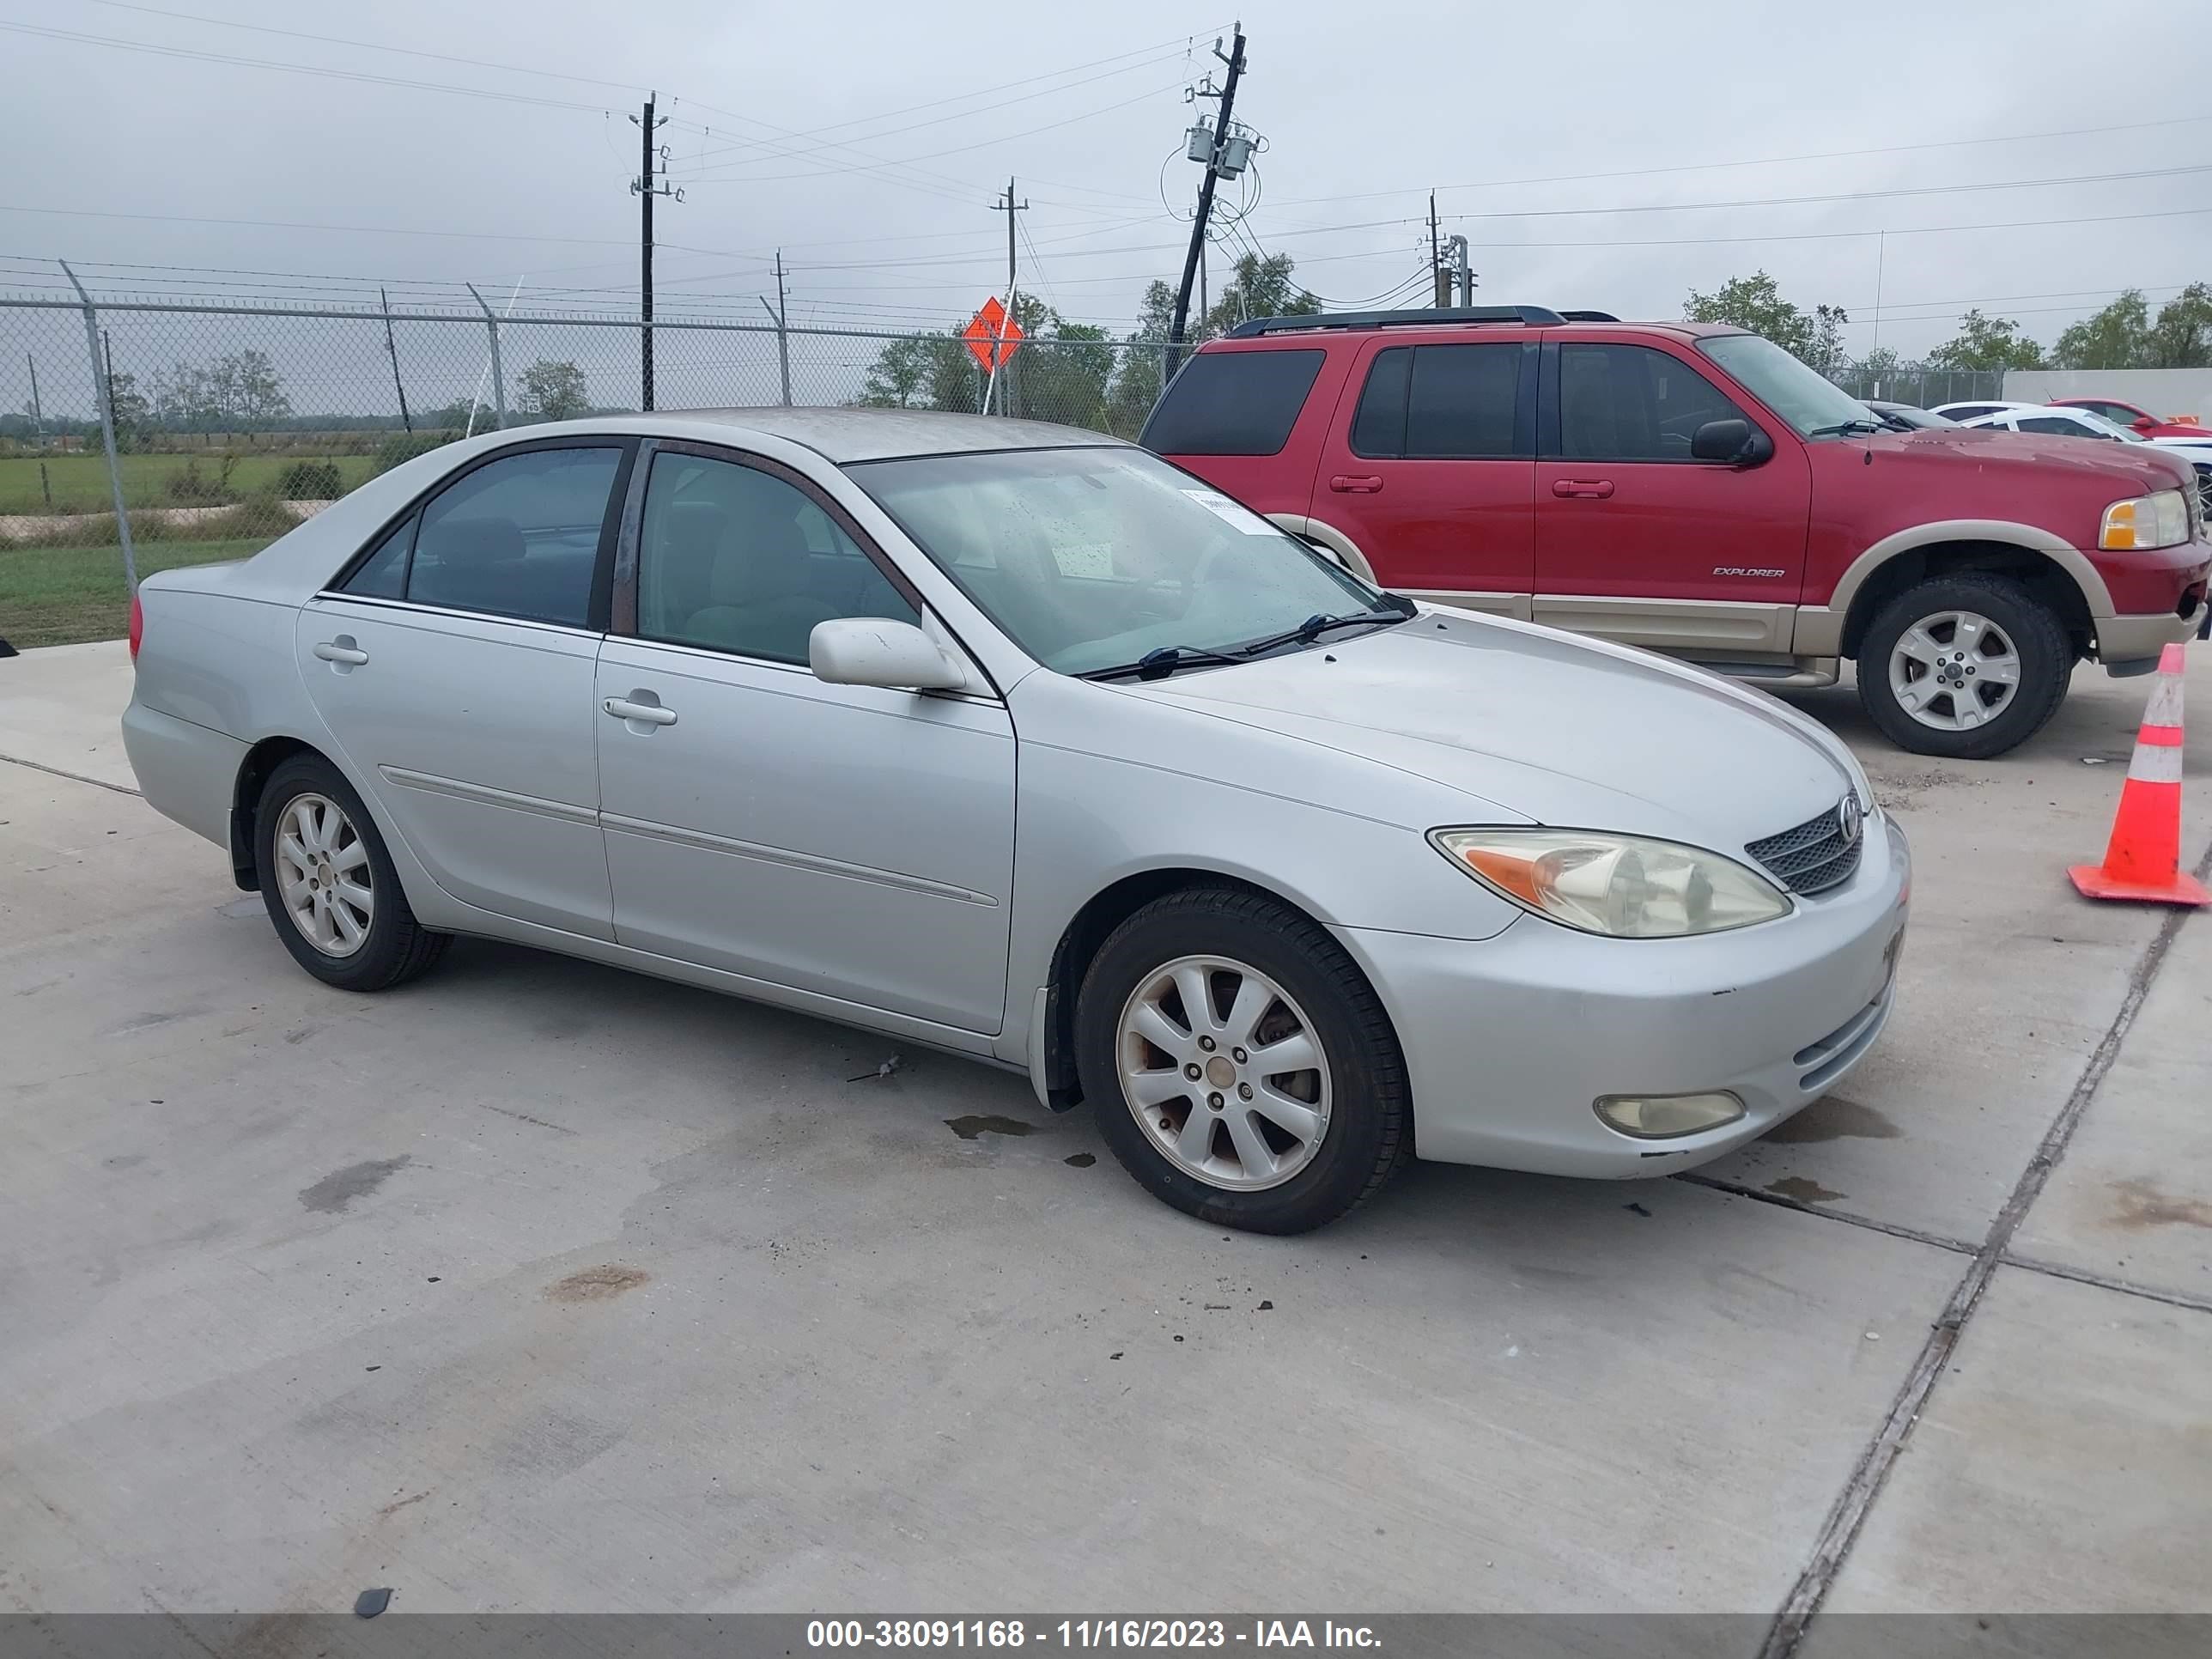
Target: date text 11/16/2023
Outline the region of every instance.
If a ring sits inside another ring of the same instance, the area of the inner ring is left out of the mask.
[[[1235,1626],[1221,1619],[1105,1618],[1049,1620],[978,1619],[814,1620],[807,1623],[806,1644],[815,1650],[872,1648],[922,1650],[1055,1648],[1065,1650],[1219,1649],[1237,1646],[1261,1649],[1322,1648],[1375,1650],[1380,1639],[1370,1626],[1325,1619],[1257,1619]]]

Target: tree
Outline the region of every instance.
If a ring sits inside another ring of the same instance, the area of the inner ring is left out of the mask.
[[[2163,305],[2148,337],[2145,366],[2153,368],[2193,368],[2212,367],[2212,287],[2201,282],[2190,284],[2179,295]]]
[[[2086,369],[2121,369],[2145,366],[2148,353],[2148,308],[2142,291],[2130,289],[2095,314],[2064,330],[2051,355],[2055,368]]]
[[[220,358],[214,368],[214,379],[222,408],[238,425],[246,426],[269,422],[289,416],[292,409],[270,356],[258,349],[248,349]]]
[[[1840,307],[1821,304],[1815,307],[1810,327],[1808,349],[1803,360],[1822,374],[1832,376],[1845,366],[1840,331],[1850,321],[1847,312]]]
[[[1953,339],[1929,354],[1929,364],[1936,368],[1972,371],[2041,368],[2045,356],[2039,344],[2024,334],[2015,319],[1985,316],[1977,309],[1971,309],[1960,319],[1960,331]]]
[[[1128,336],[1106,399],[1106,428],[1120,437],[1134,439],[1161,393],[1164,343],[1168,337],[1176,294],[1165,282],[1157,280],[1149,284],[1140,306],[1138,326]]]
[[[128,372],[117,372],[109,377],[109,395],[114,430],[118,447],[128,447],[144,430],[152,415],[152,408],[146,396],[138,389],[136,377]]]
[[[867,373],[860,402],[867,407],[913,408],[925,394],[936,340],[925,337],[899,339],[885,346]]]
[[[1289,253],[1262,257],[1247,252],[1236,260],[1230,280],[1224,284],[1194,336],[1197,339],[1215,337],[1253,317],[1316,314],[1323,308],[1320,299],[1291,281],[1294,260]]]
[[[1816,351],[1816,320],[1782,297],[1776,281],[1762,269],[1748,277],[1732,277],[1711,295],[1692,290],[1686,300],[1685,316],[1688,320],[1730,324],[1759,334],[1809,362]],[[1838,326],[1845,319],[1839,310],[1834,313]]]
[[[545,421],[568,420],[587,413],[590,404],[586,378],[574,361],[540,359],[529,365],[520,376],[519,408],[521,412]]]

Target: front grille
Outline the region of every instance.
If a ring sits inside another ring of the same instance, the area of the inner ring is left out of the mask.
[[[1748,844],[1747,852],[1790,890],[1801,895],[1816,895],[1848,880],[1859,866],[1864,839],[1864,830],[1847,842],[1844,836],[1842,802],[1822,814],[1775,835]]]

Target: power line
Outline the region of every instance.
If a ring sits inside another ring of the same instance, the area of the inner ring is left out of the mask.
[[[356,40],[222,18],[216,18],[137,3],[132,0],[93,0],[94,3],[155,16],[359,49],[613,88],[631,94],[640,89],[635,84],[368,41]]]
[[[1984,137],[1964,138],[1843,150],[1693,163],[1684,163],[1621,170],[1480,181],[1437,186],[1438,190],[1471,190],[1656,176],[1659,174],[1863,157],[1935,149],[2141,131],[2212,120],[2212,116],[2199,115],[2136,123]],[[1302,198],[1278,204],[1285,206],[1419,194],[1425,187],[1407,188]]]
[[[148,54],[301,74],[318,77],[444,93],[533,106],[606,114],[605,106],[521,94],[380,75],[365,71],[335,69],[136,41],[10,21],[0,21],[0,30],[40,37],[105,46]]]

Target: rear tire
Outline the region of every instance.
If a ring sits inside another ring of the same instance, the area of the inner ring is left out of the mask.
[[[1877,613],[1861,642],[1856,661],[1858,695],[1871,720],[1893,743],[1912,752],[1949,758],[1986,759],[2007,751],[2030,738],[2049,720],[2065,697],[2075,656],[2061,620],[2020,582],[1999,574],[1968,572],[1924,580],[1893,599]]]
[[[451,936],[424,928],[416,921],[375,823],[356,791],[336,768],[319,755],[297,755],[280,763],[264,785],[256,814],[256,856],[260,890],[277,936],[303,969],[329,985],[368,993],[389,988],[422,974],[442,955]]]
[[[1376,1191],[1411,1152],[1412,1101],[1403,1058],[1385,1012],[1364,973],[1323,927],[1279,902],[1249,890],[1214,887],[1171,893],[1142,908],[1114,931],[1092,960],[1080,991],[1076,1015],[1078,1066],[1103,1140],[1138,1182],[1168,1204],[1211,1223],[1263,1233],[1298,1234],[1332,1222]],[[1282,1069],[1263,1070],[1272,1050]],[[1206,1005],[1194,1018],[1189,1000]]]

